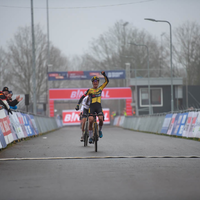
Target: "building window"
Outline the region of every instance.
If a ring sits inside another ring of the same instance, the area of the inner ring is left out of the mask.
[[[150,88],[151,97],[150,102],[151,102],[151,106],[155,107],[159,107],[163,106],[163,93],[162,88]],[[148,88],[140,88],[140,107],[148,107],[149,103],[148,90]]]

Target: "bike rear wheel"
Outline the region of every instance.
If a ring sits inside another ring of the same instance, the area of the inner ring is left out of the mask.
[[[86,121],[85,125],[84,138],[84,146],[87,146],[88,142],[88,121]]]
[[[97,123],[95,123],[94,126],[94,138],[95,148],[95,152],[97,152],[97,143],[98,139],[97,128]]]

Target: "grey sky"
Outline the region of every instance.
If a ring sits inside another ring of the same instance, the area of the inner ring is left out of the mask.
[[[163,32],[169,33],[169,25],[166,23],[157,23],[143,20],[146,18],[153,18],[162,20],[166,20],[170,22],[173,30],[186,21],[195,21],[199,24],[200,16],[200,0],[49,0],[49,17],[50,39],[54,46],[58,47],[62,52],[64,54],[68,56],[76,55],[80,55],[87,51],[92,38],[96,38],[101,34],[108,30],[108,28],[113,26],[115,22],[120,20],[127,21],[135,27],[148,32],[159,38]],[[6,48],[6,42],[13,38],[19,26],[31,25],[30,0],[0,0],[0,47]],[[46,6],[46,0],[34,0],[34,20],[35,24],[39,23],[42,27],[45,34],[47,28]],[[104,5],[115,5],[117,6],[99,7]],[[84,8],[88,6],[98,6],[93,8]],[[128,5],[117,5],[120,4],[127,4]]]

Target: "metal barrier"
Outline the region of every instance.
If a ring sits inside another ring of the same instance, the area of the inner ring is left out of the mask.
[[[121,127],[127,129],[144,132],[155,133],[171,135],[179,137],[192,138],[200,138],[200,111],[198,110],[187,110],[189,111],[178,112],[173,114],[165,113],[166,114],[140,116],[136,117],[136,116],[132,117],[118,116],[115,117],[113,124],[115,126]]]
[[[47,117],[34,115],[28,113],[20,112],[16,111],[18,112],[13,111],[13,114],[8,115],[7,111],[1,108],[0,113],[0,149],[5,148],[6,146],[14,141],[18,141],[24,138],[34,136],[58,129],[58,128],[62,127],[62,122],[60,118],[58,117],[50,117],[52,118]]]

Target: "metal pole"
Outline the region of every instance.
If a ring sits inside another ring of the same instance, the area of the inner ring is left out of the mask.
[[[188,73],[187,67],[189,69],[189,42],[188,44],[188,65],[186,68],[186,106],[188,110]]]
[[[34,29],[34,21],[33,6],[33,0],[31,0],[31,16],[32,32],[32,66],[33,74],[32,78],[33,82],[33,113],[35,114],[37,113],[36,106],[36,71],[35,56],[35,44]]]
[[[48,0],[46,0],[47,20],[47,55],[46,70],[46,114],[48,117],[48,105],[47,107],[48,103],[48,95],[49,97],[48,92],[48,73],[49,57],[49,13]]]
[[[172,30],[170,22],[166,21],[163,21],[169,24],[170,28],[170,57],[171,71],[171,112],[175,111],[174,110],[173,95],[173,76],[172,61]]]
[[[174,103],[173,98],[174,100],[173,95],[173,74],[172,59],[172,30],[171,23],[169,21],[163,20],[158,20],[150,18],[145,18],[145,20],[147,20],[155,22],[161,22],[168,23],[170,28],[170,57],[171,73],[171,112],[175,111],[174,110]]]
[[[138,108],[138,98],[137,85],[137,74],[136,65],[135,67],[135,92],[136,94],[135,101],[136,115],[137,117],[139,115]]]
[[[150,80],[149,65],[149,53],[148,46],[147,45],[143,45],[146,47],[147,51],[147,64],[148,68],[147,66],[148,70],[148,92],[149,96],[148,94],[149,104],[149,115],[151,115],[151,100],[150,85]]]
[[[120,116],[121,115],[121,111],[120,98],[118,101],[118,115]],[[119,80],[118,81],[118,87],[120,87]]]

